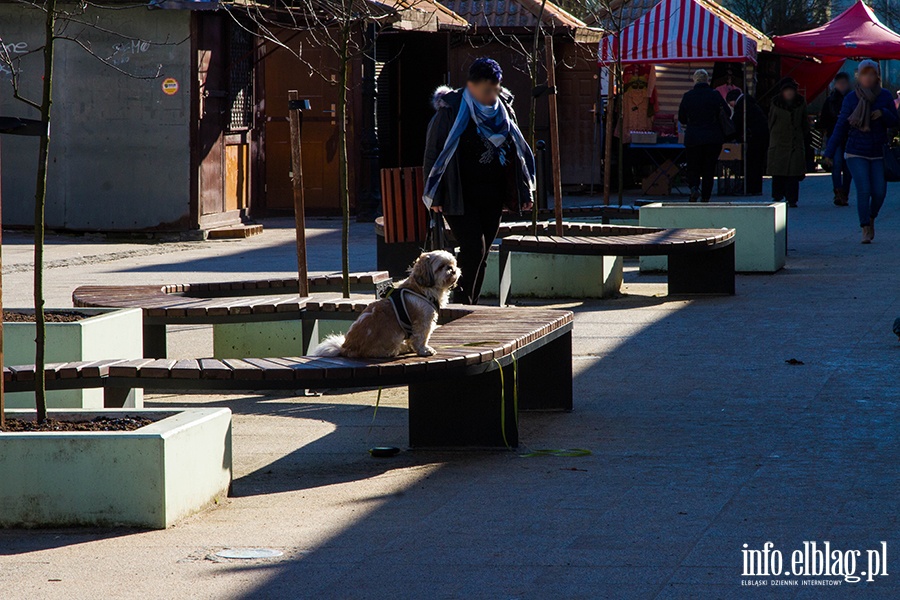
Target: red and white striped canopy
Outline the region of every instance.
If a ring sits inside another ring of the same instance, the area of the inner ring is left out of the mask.
[[[621,63],[665,62],[669,63],[709,61],[724,62],[756,62],[757,48],[756,40],[740,31],[710,9],[709,5],[702,0],[662,0],[621,32]],[[600,44],[600,64],[608,64],[614,62],[619,49],[619,36],[610,35],[603,38]]]

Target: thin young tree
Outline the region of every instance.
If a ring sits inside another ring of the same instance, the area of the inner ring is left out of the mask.
[[[33,289],[36,333],[35,344],[35,398],[37,422],[44,423],[47,418],[46,385],[44,374],[46,361],[46,321],[44,313],[44,279],[43,264],[45,233],[45,219],[51,134],[50,130],[53,100],[53,79],[54,57],[57,42],[61,41],[74,43],[109,67],[131,77],[140,78],[154,78],[159,76],[161,64],[154,75],[140,75],[129,73],[94,51],[85,33],[92,30],[126,39],[133,39],[105,28],[87,14],[89,4],[61,7],[56,0],[46,0],[42,3],[23,0],[16,0],[21,4],[43,12],[43,45],[35,50],[14,57],[6,46],[0,43],[0,62],[9,77],[13,97],[39,113],[41,127],[35,185],[34,226],[34,264]],[[21,62],[25,55],[39,52],[42,57],[41,95],[39,100],[32,99],[23,94],[21,87]]]
[[[614,121],[618,115],[618,129],[616,137],[619,139],[617,161],[618,202],[622,205],[624,197],[624,147],[622,141],[624,137],[624,120],[616,113],[616,109],[622,105],[621,101],[624,93],[624,72],[622,60],[621,33],[626,26],[625,9],[628,0],[595,0],[584,8],[590,13],[589,20],[600,24],[611,41],[612,60],[603,63],[608,75],[604,157],[604,204],[608,206],[611,190],[612,133],[615,126]]]

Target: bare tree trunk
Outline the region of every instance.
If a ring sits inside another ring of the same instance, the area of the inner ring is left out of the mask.
[[[604,176],[603,187],[604,205],[607,206],[610,204],[611,178],[612,174],[611,164],[612,154],[612,144],[614,124],[615,104],[615,98],[613,93],[615,82],[614,68],[607,67],[608,74],[607,97],[607,101],[605,118],[604,151]]]
[[[561,180],[560,145],[559,135],[555,73],[555,60],[553,38],[552,36],[545,36],[546,66],[550,91],[549,100],[549,116],[552,165],[552,174],[554,185],[554,202],[555,228],[557,237],[563,235],[562,191]]]
[[[36,325],[35,380],[35,398],[38,424],[47,420],[46,387],[44,374],[45,364],[45,329],[43,283],[43,262],[47,176],[49,160],[50,128],[50,119],[52,100],[52,79],[56,12],[55,14],[56,0],[48,0],[46,6],[43,84],[41,107],[41,120],[43,124],[43,131],[40,140],[38,169],[36,179],[34,223],[34,300]]]
[[[349,241],[350,213],[348,167],[347,136],[347,89],[350,64],[349,48],[351,32],[351,23],[343,23],[341,31],[341,45],[339,59],[340,63],[338,81],[338,100],[336,109],[338,124],[339,178],[339,192],[342,208],[342,289],[343,297],[349,298]]]
[[[542,0],[533,37],[532,50],[528,66],[531,87],[533,91],[537,84],[539,57],[539,42],[543,24],[543,17],[547,0]],[[536,150],[536,135],[535,133],[537,97],[532,93],[530,100],[530,106],[529,121],[530,143],[533,151]],[[537,207],[537,203],[535,203],[535,210]]]

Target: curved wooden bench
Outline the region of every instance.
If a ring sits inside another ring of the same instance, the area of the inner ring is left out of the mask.
[[[354,359],[301,356],[293,357],[228,359],[148,359],[50,364],[44,373],[48,390],[104,387],[110,406],[120,402],[131,388],[166,390],[284,390],[409,385],[409,434],[411,446],[516,446],[518,438],[514,383],[518,379],[518,409],[568,410],[572,408],[571,312],[538,308],[452,307],[442,311],[441,320],[447,322],[435,331],[430,343],[438,352],[432,357],[405,356],[392,359]],[[34,389],[35,367],[30,365],[4,367],[3,376],[7,391],[29,391]],[[367,305],[363,302],[327,301],[321,305],[311,303],[310,309],[331,312],[352,318]],[[506,392],[501,394],[501,380]]]
[[[735,294],[734,247],[735,229],[669,229],[593,224],[564,224],[564,236],[549,234],[552,224],[543,224],[537,236],[530,234],[532,225],[519,223],[510,226],[500,244],[500,305],[506,306],[510,293],[511,285],[510,253],[516,252],[571,255],[626,256],[668,255],[669,259],[668,278],[670,294]],[[524,235],[512,232],[528,230]]]
[[[590,237],[607,236],[624,236],[659,232],[665,229],[659,228],[623,225],[613,225],[597,223],[563,222],[563,236],[586,236]],[[498,238],[504,238],[513,235],[533,235],[534,227],[531,222],[516,221],[501,223],[498,233]],[[553,236],[557,234],[554,221],[537,221],[537,236]]]
[[[74,290],[72,298],[74,307],[109,308],[139,308],[143,309],[144,341],[144,357],[166,357],[166,324],[206,324],[293,320],[300,318],[298,314],[306,309],[308,298],[299,296],[297,278],[204,283],[156,285],[82,286]],[[385,271],[350,274],[350,287],[352,291],[373,291],[377,299],[391,284],[390,275]],[[342,284],[341,274],[313,276],[309,278],[309,292],[339,292]]]

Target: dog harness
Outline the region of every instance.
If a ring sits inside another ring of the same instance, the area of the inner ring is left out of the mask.
[[[411,336],[413,332],[411,319],[406,304],[406,296],[411,295],[416,296],[425,300],[437,310],[439,310],[439,303],[421,294],[405,288],[400,289],[391,289],[388,296],[390,301],[399,325],[404,332],[407,339]]]

